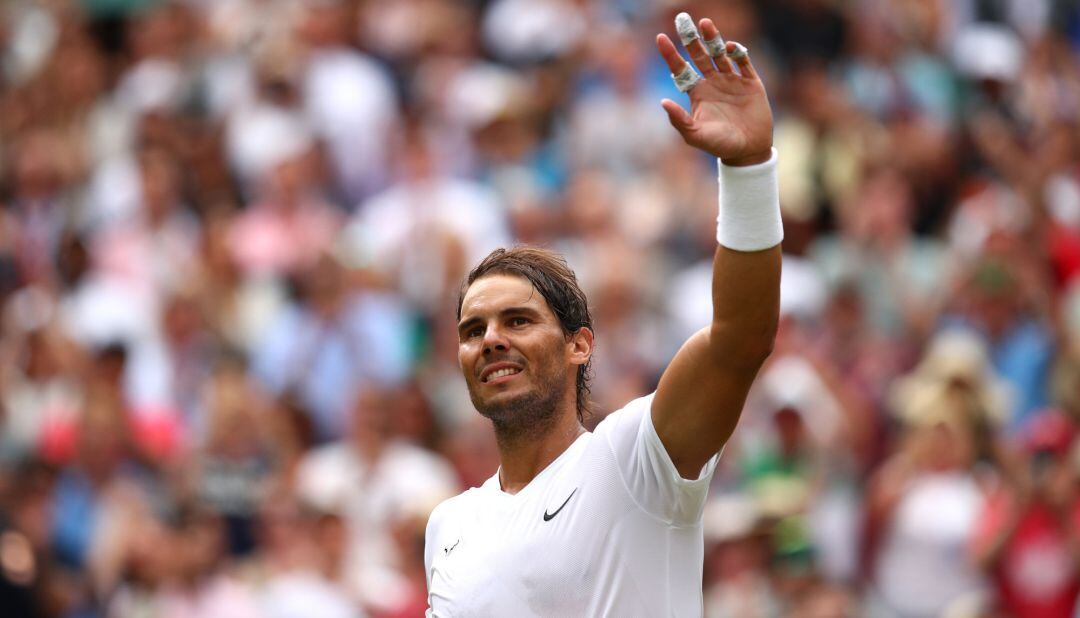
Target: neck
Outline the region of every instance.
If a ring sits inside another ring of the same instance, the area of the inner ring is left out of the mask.
[[[537,432],[510,432],[496,427],[496,437],[500,454],[499,480],[503,491],[510,494],[516,494],[560,455],[586,430],[579,422],[574,411],[567,414],[560,414],[553,423]]]

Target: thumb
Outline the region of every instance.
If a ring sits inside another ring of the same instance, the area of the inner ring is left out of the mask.
[[[668,115],[669,121],[676,130],[685,138],[695,122],[688,112],[677,103],[666,98],[661,101],[661,105]]]

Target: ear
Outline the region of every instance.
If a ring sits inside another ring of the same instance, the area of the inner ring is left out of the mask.
[[[594,334],[589,327],[582,327],[570,337],[568,344],[570,355],[570,362],[575,365],[585,365],[592,356]]]

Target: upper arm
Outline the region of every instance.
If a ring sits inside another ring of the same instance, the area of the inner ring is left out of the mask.
[[[719,246],[714,263],[713,297],[714,315],[712,324],[692,336],[679,351],[661,377],[652,411],[652,419],[658,435],[683,478],[693,478],[710,457],[720,450],[734,431],[749,389],[763,362],[771,351],[778,320],[780,256],[779,247],[752,253],[737,252]]]
[[[708,459],[722,448],[734,431],[747,394],[757,371],[757,366],[721,368],[713,367],[709,349],[709,329],[703,329],[690,338],[675,357],[663,375],[658,386],[652,414],[657,433],[679,472],[685,478],[694,478]]]

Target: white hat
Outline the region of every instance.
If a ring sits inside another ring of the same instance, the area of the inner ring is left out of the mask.
[[[315,142],[313,134],[306,121],[297,113],[270,105],[260,105],[252,109],[240,111],[230,121],[228,137],[228,147],[233,164],[249,182],[256,181],[282,163],[298,157],[310,151]]]
[[[1008,421],[1012,399],[1010,389],[996,374],[990,364],[986,345],[981,338],[967,330],[953,329],[941,332],[932,339],[915,370],[895,382],[889,397],[894,413],[906,422],[913,424],[934,423],[952,418],[950,390],[957,381],[968,385],[988,419],[999,425]]]
[[[1020,73],[1024,57],[1024,50],[1020,39],[1010,30],[1002,26],[982,23],[970,25],[959,32],[956,38],[954,49],[954,61],[958,70],[972,79],[987,79],[1011,83]]]
[[[760,520],[760,515],[754,500],[750,496],[740,493],[719,494],[706,503],[703,516],[703,526],[706,539],[711,542],[720,542],[734,540],[748,536],[754,532]]]

